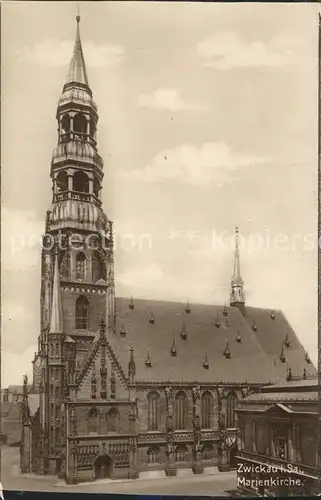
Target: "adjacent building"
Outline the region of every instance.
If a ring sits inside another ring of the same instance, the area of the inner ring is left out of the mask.
[[[53,189],[52,205],[47,213],[42,255],[41,290],[41,329],[38,339],[38,350],[33,361],[33,393],[29,394],[25,377],[23,395],[23,425],[21,447],[21,471],[43,474],[58,474],[70,484],[102,477],[121,478],[137,478],[141,472],[175,475],[179,469],[190,468],[196,474],[203,472],[205,467],[219,466],[222,470],[235,466],[239,438],[235,408],[244,397],[256,392],[264,385],[285,381],[288,367],[302,377],[316,371],[282,312],[250,307],[246,303],[241,273],[237,231],[233,274],[231,285],[230,305],[209,305],[115,297],[113,225],[102,208],[103,162],[97,147],[98,110],[89,84],[81,42],[77,16],[77,34],[68,77],[59,100],[56,116],[58,127],[58,143],[53,152],[50,172]]]
[[[318,446],[318,383],[316,378],[309,380],[293,380],[290,371],[289,381],[262,388],[260,392],[250,395],[239,402],[239,406],[237,410],[240,432],[240,448],[237,455],[238,468],[237,473],[237,482],[238,490],[246,495],[253,494],[260,496],[269,494],[276,496],[295,496],[308,495],[313,496],[320,492],[321,472],[318,465],[320,460]]]

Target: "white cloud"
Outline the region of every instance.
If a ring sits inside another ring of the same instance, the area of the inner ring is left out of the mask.
[[[198,43],[198,53],[205,61],[205,65],[221,70],[227,70],[232,68],[249,67],[259,67],[263,66],[276,67],[291,64],[295,61],[295,52],[303,45],[299,40],[293,40],[282,38],[276,38],[271,40],[267,45],[260,41],[247,42],[243,40],[235,34],[231,33],[221,34],[211,36]]]
[[[155,283],[160,284],[164,279],[164,273],[161,267],[156,263],[152,263],[145,267],[138,267],[134,268],[132,267],[123,273],[118,275],[116,278],[119,283],[128,287],[143,288],[150,287],[152,283],[155,287]]]
[[[156,109],[165,109],[169,110],[174,111],[181,109],[196,109],[201,107],[195,103],[189,102],[183,100],[178,89],[171,89],[161,88],[156,90],[150,94],[141,94],[138,99],[139,106],[151,108]]]
[[[2,225],[2,261],[3,269],[14,271],[23,271],[34,266],[38,263],[40,256],[42,234],[44,233],[44,223],[36,218],[35,214],[31,211],[15,210],[10,210],[3,206],[1,219]]]
[[[252,167],[256,164],[267,161],[267,158],[259,157],[254,157],[233,151],[227,144],[220,142],[218,143],[206,143],[200,148],[187,144],[184,144],[172,150],[164,150],[156,155],[151,164],[142,169],[123,172],[122,176],[129,179],[138,180],[149,182],[157,182],[165,180],[177,181],[193,185],[207,185],[211,183],[221,186],[234,179],[237,172],[240,168]]]
[[[70,61],[73,50],[74,42],[70,41],[59,41],[52,39],[46,39],[30,47],[25,47],[17,54],[22,60],[36,64],[52,67],[61,67],[67,65]],[[98,68],[114,66],[124,57],[124,49],[122,46],[105,44],[96,44],[92,42],[83,43],[83,47],[86,63],[89,67]]]

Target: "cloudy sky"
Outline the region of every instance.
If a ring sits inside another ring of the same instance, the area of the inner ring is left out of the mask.
[[[249,304],[283,310],[303,344],[316,360],[317,330],[316,230],[317,215],[317,6],[301,4],[232,4],[91,2],[81,4],[81,34],[89,78],[99,109],[99,150],[105,161],[103,203],[107,215],[113,219],[116,232],[116,283],[118,295],[224,304],[228,299],[233,257],[232,235],[236,223],[241,231],[241,266]],[[45,213],[51,204],[50,164],[52,151],[57,141],[56,106],[66,75],[74,41],[76,5],[69,3],[2,3],[2,361],[3,385],[20,382],[23,373],[31,374],[31,361],[39,332],[40,236],[44,230]]]

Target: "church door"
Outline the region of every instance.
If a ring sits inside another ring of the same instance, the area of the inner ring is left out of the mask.
[[[98,479],[103,479],[110,478],[111,476],[111,461],[109,457],[105,455],[103,455],[98,458],[95,463],[95,478]]]

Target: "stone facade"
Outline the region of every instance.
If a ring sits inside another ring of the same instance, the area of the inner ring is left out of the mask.
[[[33,362],[33,394],[28,394],[26,379],[24,380],[21,445],[21,469],[23,473],[57,474],[70,484],[104,477],[119,478],[137,478],[141,472],[158,471],[164,475],[175,476],[178,469],[191,468],[195,474],[203,473],[204,467],[217,466],[223,471],[236,465],[235,457],[238,449],[239,439],[235,409],[241,399],[271,382],[287,376],[285,360],[301,375],[306,374],[306,365],[316,371],[281,312],[247,307],[240,272],[239,251],[236,243],[234,273],[231,285],[231,306],[197,305],[115,298],[113,225],[102,209],[101,194],[103,175],[103,163],[97,149],[96,136],[98,113],[88,81],[79,33],[79,18],[77,18],[77,35],[69,75],[58,104],[58,144],[53,153],[51,167],[53,190],[52,206],[47,212],[42,254],[40,308],[41,312],[41,329],[38,339],[38,349]]]

